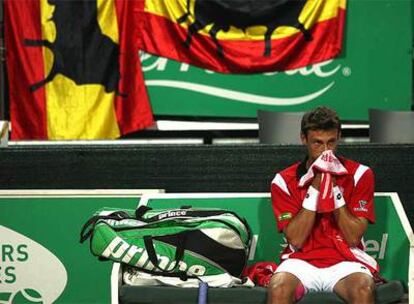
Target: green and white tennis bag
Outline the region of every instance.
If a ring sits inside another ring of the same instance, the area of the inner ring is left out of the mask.
[[[232,286],[236,278],[240,278],[248,258],[251,235],[247,222],[233,212],[220,209],[185,208],[173,209],[160,209],[156,210],[142,205],[137,210],[104,208],[91,217],[83,227],[81,233],[81,243],[90,238],[90,251],[97,257],[122,263],[127,275],[124,275],[124,280],[133,285],[147,284],[141,282],[154,280],[155,275],[158,281],[165,284],[187,287],[198,286],[198,279],[207,282],[210,286],[225,287]]]

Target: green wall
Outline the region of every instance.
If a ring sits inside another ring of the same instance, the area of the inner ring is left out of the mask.
[[[85,194],[81,195],[52,195],[46,192],[42,195],[31,196],[23,193],[5,196],[0,193],[0,276],[0,303],[110,303],[110,278],[112,263],[108,261],[102,262],[90,253],[88,241],[80,245],[79,240],[81,228],[94,212],[104,207],[124,209],[136,209],[139,196],[122,197],[110,194],[97,196]],[[159,195],[147,201],[147,205],[154,208],[162,208],[186,205],[205,207],[219,207],[235,211],[247,219],[257,242],[257,246],[250,256],[250,262],[276,260],[284,243],[281,235],[276,233],[276,226],[269,200],[269,194],[265,196],[256,194],[246,197],[242,194],[233,193],[220,197],[198,199],[195,194],[186,197],[168,198]],[[409,249],[409,242],[392,202],[393,196],[381,196],[377,193],[375,198],[377,221],[376,225],[370,225],[365,239],[368,253],[377,259],[381,267],[382,276],[390,280],[401,280],[406,286],[408,277]]]

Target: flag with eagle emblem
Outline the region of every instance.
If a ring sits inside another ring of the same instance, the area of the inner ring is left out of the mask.
[[[330,59],[338,55],[341,50],[346,7],[346,0],[138,0],[136,4],[136,17],[139,23],[140,47],[147,52],[223,73],[248,73],[290,70]]]
[[[146,90],[138,54],[137,37],[132,1],[118,0],[5,0],[5,34],[7,51],[7,64],[10,98],[11,135],[13,140],[34,139],[50,139],[55,140],[78,139],[111,139],[153,125],[153,117]]]

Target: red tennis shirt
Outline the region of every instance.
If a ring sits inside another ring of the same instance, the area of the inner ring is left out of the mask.
[[[346,243],[341,232],[338,227],[334,218],[333,213],[317,213],[314,226],[308,238],[300,249],[296,248],[289,244],[282,253],[281,259],[296,258],[307,261],[311,264],[317,267],[328,267],[342,261],[351,260],[355,260],[350,252],[358,251],[358,255],[367,255],[362,252],[363,246],[362,239],[360,244],[354,249],[350,248]],[[375,223],[374,202],[374,175],[372,170],[368,167],[346,158],[338,157],[338,158],[347,170],[348,174],[336,177],[336,184],[342,192],[347,208],[354,216],[366,218],[371,223]],[[282,232],[291,220],[302,208],[302,203],[308,190],[308,186],[300,188],[298,184],[300,179],[306,172],[306,160],[297,163],[276,174],[271,184],[272,205],[276,218],[278,231]],[[372,259],[367,256],[367,260]],[[376,265],[371,265],[374,269]]]

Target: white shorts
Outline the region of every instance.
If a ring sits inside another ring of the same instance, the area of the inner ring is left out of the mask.
[[[286,272],[291,273],[299,279],[305,288],[305,292],[318,292],[323,291],[328,292],[332,292],[337,282],[349,275],[355,273],[365,273],[372,277],[372,275],[368,268],[362,264],[357,262],[351,262],[347,261],[341,262],[330,267],[322,268],[318,268],[305,261],[297,259],[287,259],[280,264],[275,272],[275,273]]]

